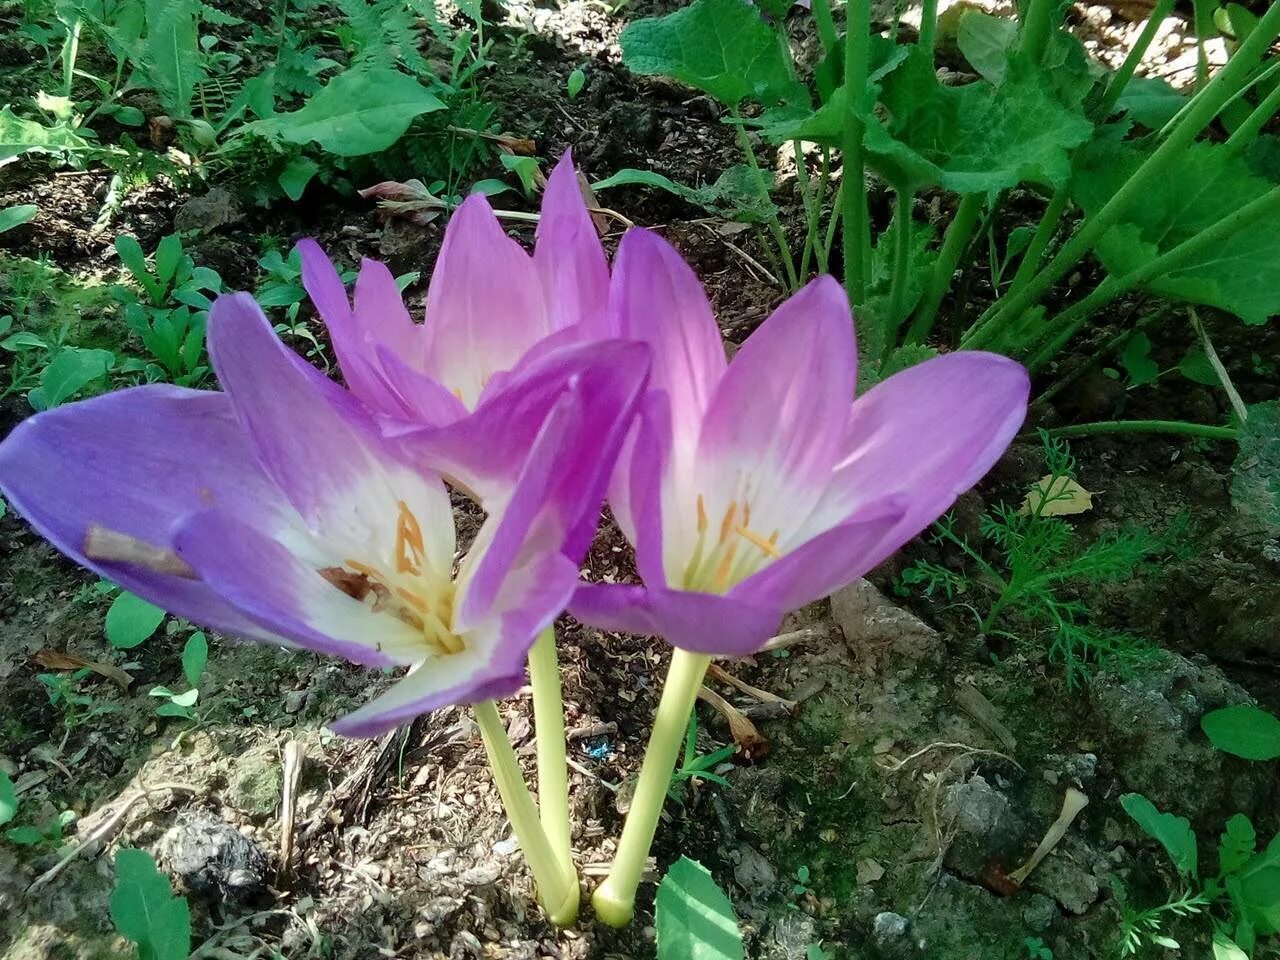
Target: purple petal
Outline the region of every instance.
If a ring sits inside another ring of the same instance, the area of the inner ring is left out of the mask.
[[[743,344],[714,392],[700,434],[696,470],[699,489],[689,493],[705,495],[705,511],[715,521],[736,503],[741,511],[750,505],[750,520],[743,522],[767,538],[776,529],[785,538],[820,498],[839,459],[856,375],[855,344],[848,302],[841,286],[830,276],[819,277],[783,303]]]
[[[393,419],[405,419],[412,423],[430,426],[444,426],[467,416],[467,408],[460,399],[435,380],[409,366],[400,356],[383,347],[379,347],[377,352],[381,371],[388,389],[393,392],[403,414],[393,415]]]
[[[671,434],[669,401],[665,391],[649,391],[640,404],[635,422],[619,454],[608,492],[609,505],[620,528],[635,549],[637,569],[645,583],[666,583],[663,561],[664,548],[663,487],[671,459]]]
[[[560,328],[579,325],[596,336],[607,336],[606,322],[609,276],[607,259],[597,231],[585,204],[570,150],[566,150],[550,177],[544,192],[533,257],[534,264],[542,279],[554,318],[553,326]]]
[[[676,442],[692,446],[696,441],[698,425],[726,366],[724,350],[711,308],[698,278],[671,245],[657,235],[646,230],[632,229],[624,236],[615,259],[610,294],[610,310],[615,328],[626,338],[648,343],[654,352],[652,386],[669,394]]]
[[[174,542],[179,555],[195,569],[202,580],[261,628],[287,638],[305,649],[340,657],[363,666],[380,667],[412,663],[422,646],[421,632],[388,613],[375,614],[369,606],[347,595],[321,576],[318,570],[327,565],[322,546],[310,544],[314,557],[302,558],[275,539],[224,510],[211,510],[189,517],[176,532]],[[333,557],[332,565],[341,564],[341,557]],[[307,539],[299,530],[293,539]]]
[[[86,533],[95,524],[163,549],[170,549],[173,529],[187,515],[217,506],[234,512],[255,526],[278,526],[294,511],[259,467],[226,395],[157,384],[119,391],[35,415],[17,426],[0,447],[0,487],[9,501],[43,536],[77,562],[175,614],[220,631],[265,639],[269,637],[201,581],[155,572],[138,565],[92,559],[84,554]]]
[[[1022,365],[999,355],[977,352],[957,352],[932,359],[894,375],[853,403],[842,459],[829,489],[804,525],[805,535],[812,536],[858,514],[866,505],[896,495],[909,505],[901,521],[900,542],[905,542],[947,510],[959,495],[975,484],[1003,454],[1025,418],[1030,381]]]
[[[514,367],[529,347],[554,331],[553,321],[548,312],[540,278],[531,258],[504,232],[483,196],[474,194],[463,202],[449,223],[428,290],[426,329],[428,338],[423,371],[456,394],[470,408],[474,408],[490,376]]]
[[[777,630],[785,612],[782,608],[752,599],[651,587],[604,584],[582,584],[578,588],[569,604],[570,613],[585,623],[609,631],[659,636],[674,645],[691,651],[716,655],[743,656],[758,650]]]
[[[465,649],[460,653],[428,660],[375,700],[330,725],[335,731],[348,736],[374,737],[420,714],[448,704],[471,704],[512,694],[523,684],[527,654],[539,632],[555,620],[572,592],[577,578],[577,567],[559,554],[544,554],[508,577],[492,615],[463,635]]]

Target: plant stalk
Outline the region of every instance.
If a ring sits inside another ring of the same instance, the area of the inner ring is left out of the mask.
[[[1039,268],[1045,252],[1058,228],[1069,201],[1068,189],[1065,184],[1055,190],[1025,251],[1005,296],[1012,295],[1027,283]]]
[[[922,343],[933,328],[940,305],[950,285],[960,259],[969,244],[981,210],[984,198],[980,192],[962,196],[952,220],[948,226],[923,299],[905,339],[909,343]]]
[[[571,814],[569,800],[564,711],[554,625],[550,625],[540,633],[529,654],[529,671],[532,688],[536,740],[539,804],[543,829],[565,872],[572,879],[575,891],[577,874],[572,855]]]
[[[1280,110],[1280,83],[1264,98],[1245,120],[1230,136],[1226,142],[1227,149],[1233,153],[1238,153],[1252,143],[1265,124]]]
[[[1240,434],[1236,428],[1201,424],[1183,421],[1157,420],[1129,420],[1125,421],[1106,421],[1053,428],[1047,431],[1050,435],[1066,437],[1100,434],[1112,434],[1134,432],[1160,433],[1191,436],[1220,440],[1236,440]]]
[[[1157,149],[1096,214],[1086,220],[1052,260],[1020,291],[1000,300],[967,332],[961,346],[967,348],[978,348],[990,342],[1000,320],[1019,315],[1036,304],[1053,285],[1064,276],[1087,254],[1106,231],[1117,222],[1131,203],[1139,199],[1149,186],[1180,158],[1182,153],[1247,78],[1257,60],[1264,54],[1280,31],[1280,3],[1274,3],[1265,13],[1254,30],[1220,72],[1193,98],[1184,115]]]
[[[825,53],[829,53],[836,48],[838,41],[838,36],[831,13],[830,0],[812,0],[811,6],[819,38]]]
[[[735,106],[731,111],[739,144],[748,165],[756,177],[758,188],[768,203],[768,221],[770,230],[778,249],[780,260],[784,269],[789,290],[795,290],[799,286],[795,263],[789,247],[785,232],[779,219],[777,208],[772,199],[768,181],[756,158],[753,146],[741,120],[741,115]]]
[[[551,921],[558,926],[567,926],[576,921],[579,895],[576,880],[570,881],[549,841],[540,821],[537,808],[524,781],[517,759],[494,701],[476,703],[474,710],[494,778],[506,812],[537,886],[539,898]]]
[[[895,206],[894,219],[896,223],[893,268],[885,334],[879,357],[882,364],[896,344],[898,331],[903,318],[911,258],[913,193],[899,189],[895,194]]]
[[[634,915],[634,901],[666,798],[671,776],[683,744],[689,717],[711,657],[675,648],[634,794],[610,872],[593,896],[592,901],[597,917],[609,926],[624,927]]]
[[[1035,64],[1041,61],[1053,27],[1053,15],[1057,0],[1029,0],[1027,12],[1022,24],[1022,33],[1018,56],[1027,64]]]
[[[870,234],[865,177],[864,124],[857,110],[867,82],[870,41],[870,0],[850,0],[847,6],[847,23],[845,41],[845,80],[846,114],[842,142],[843,234],[844,267],[846,291],[855,306],[866,302],[866,265],[869,259]]]
[[[1112,78],[1098,107],[1098,115],[1105,119],[1112,111],[1153,41],[1162,24],[1172,11],[1175,0],[1157,0],[1147,21],[1121,66]]]
[[[924,0],[922,8],[920,28],[918,36],[918,46],[928,54],[929,62],[933,64],[936,41],[936,34],[938,7],[938,0]]]

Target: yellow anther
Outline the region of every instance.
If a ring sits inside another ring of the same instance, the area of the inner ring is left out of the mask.
[[[703,495],[699,494],[696,501],[697,511],[697,530],[700,535],[706,532],[708,524]]]
[[[778,533],[775,531],[771,538],[767,539],[744,525],[738,525],[734,531],[747,540],[767,555],[773,558],[777,558],[781,556],[776,547]]]
[[[738,543],[734,540],[730,545],[722,558],[715,575],[715,592],[722,593],[730,586],[729,580]]]
[[[719,541],[722,544],[728,541],[733,529],[738,505],[736,500],[731,502],[722,520]]]
[[[398,572],[419,574],[425,551],[423,535],[417,519],[404,501],[398,501],[400,511],[397,523],[396,546],[396,568]]]

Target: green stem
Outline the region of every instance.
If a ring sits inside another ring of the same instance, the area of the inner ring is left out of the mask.
[[[815,197],[811,191],[806,161],[801,140],[793,140],[792,145],[797,174],[797,182],[806,216],[806,236],[799,271],[801,281],[808,276],[811,256],[818,243],[819,223],[821,196]]]
[[[858,113],[858,105],[865,87],[868,70],[870,39],[870,13],[869,0],[848,0],[845,43],[845,89],[846,111],[842,144],[843,236],[845,283],[847,294],[856,306],[866,301],[866,264],[869,258],[869,222],[865,179],[864,124]]]
[[[1008,290],[1006,296],[1012,295],[1028,282],[1039,268],[1045,252],[1058,228],[1069,201],[1068,189],[1063,185],[1054,192],[1030,241]]]
[[[1022,25],[1022,35],[1018,55],[1025,63],[1036,64],[1041,60],[1053,27],[1052,19],[1057,0],[1029,0],[1026,15]]]
[[[552,922],[559,926],[567,926],[576,920],[578,895],[577,884],[567,876],[540,823],[537,808],[524,781],[520,767],[495,703],[491,700],[475,704],[474,711],[496,784],[511,825],[538,887],[539,898]]]
[[[938,0],[924,0],[922,8],[920,28],[918,38],[918,47],[927,53],[929,63],[933,64],[936,39],[936,33],[938,6]]]
[[[895,237],[893,271],[885,334],[880,355],[881,364],[887,359],[897,340],[897,333],[903,317],[909,276],[911,258],[913,193],[899,189],[895,194]]]
[[[836,232],[842,221],[843,179],[837,186],[832,205],[832,212],[827,225],[826,235],[822,245],[822,251],[828,262],[833,248]]]
[[[1136,432],[1157,433],[1192,436],[1221,440],[1237,440],[1239,432],[1236,428],[1201,424],[1183,421],[1159,420],[1129,420],[1125,421],[1107,421],[1059,427],[1048,430],[1049,435],[1067,437],[1100,434],[1112,434]]]
[[[812,0],[811,6],[815,21],[819,38],[825,53],[830,53],[838,45],[838,37],[831,12],[830,0]]]
[[[970,242],[984,199],[981,193],[963,195],[952,220],[948,226],[922,302],[916,312],[905,340],[909,343],[922,343],[932,329],[941,303],[950,285],[960,258]]]
[[[689,717],[711,657],[675,648],[634,794],[610,872],[593,896],[592,901],[597,917],[613,927],[624,927],[633,917],[636,891],[641,880],[676,762],[683,744]]]
[[[1157,0],[1155,5],[1146,23],[1122,65],[1112,78],[1098,107],[1098,115],[1105,119],[1112,111],[1150,46],[1164,21],[1172,11],[1175,0]]]
[[[1226,142],[1227,149],[1233,153],[1238,153],[1252,142],[1265,124],[1280,110],[1280,84],[1277,84],[1231,135]]]
[[[1110,301],[1152,278],[1174,270],[1197,255],[1218,245],[1243,228],[1280,209],[1280,186],[1277,186],[1161,255],[1149,261],[1142,266],[1120,277],[1109,276],[1086,297],[1057,316],[1051,326],[1060,329],[1052,341],[1033,356],[1027,366],[1033,371],[1037,370],[1054,357],[1086,322],[1090,316]]]
[[[1017,317],[1033,306],[1090,251],[1103,234],[1117,222],[1132,202],[1141,198],[1151,184],[1166,174],[1169,167],[1180,161],[1186,148],[1215,116],[1221,107],[1247,79],[1256,62],[1280,32],[1280,3],[1273,3],[1254,30],[1220,72],[1193,98],[1180,121],[1156,150],[1095,215],[1087,219],[1051,261],[1020,291],[1000,300],[967,332],[962,345],[969,349],[979,347],[990,341],[1001,320]]]
[[[538,793],[543,829],[566,874],[573,879],[573,890],[577,891],[577,874],[572,855],[571,814],[569,802],[564,712],[554,624],[540,633],[529,654],[529,671],[532,688],[537,753]]]
[[[796,267],[787,240],[785,232],[779,219],[776,205],[772,201],[769,183],[763,171],[760,167],[748,134],[741,121],[741,114],[735,106],[730,112],[733,119],[738,141],[748,165],[756,176],[758,189],[768,202],[768,219],[769,227],[775,241],[786,276],[789,290],[795,290],[798,286]]]

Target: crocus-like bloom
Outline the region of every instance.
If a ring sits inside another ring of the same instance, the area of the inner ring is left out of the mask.
[[[388,440],[365,407],[285,348],[252,298],[241,294],[217,299],[209,318],[210,356],[225,393],[156,385],[129,389],[41,413],[20,424],[0,447],[0,490],[58,548],[82,564],[176,614],[234,636],[334,655],[370,667],[409,667],[409,672],[382,695],[333,725],[341,733],[371,737],[440,704],[477,702],[509,694],[522,682],[526,655],[537,633],[561,612],[577,581],[577,563],[564,553],[564,539],[600,510],[590,488],[612,451],[598,429],[606,417],[626,423],[643,385],[648,362],[645,347],[614,341],[530,382],[527,400],[506,410],[529,442],[504,500],[490,503],[486,521],[456,573],[454,518],[445,485],[408,446],[412,435]]]
[[[439,427],[462,419],[511,382],[513,370],[524,361],[569,342],[591,341],[603,335],[609,280],[607,259],[582,197],[571,156],[567,151],[547,181],[532,257],[504,231],[483,194],[467,197],[450,219],[428,289],[425,324],[414,324],[387,268],[377,261],[364,260],[351,303],[334,267],[313,240],[300,242],[304,285],[327,326],[342,373],[352,392],[380,416]]]
[[[649,392],[616,473],[609,504],[635,549],[644,586],[585,584],[576,594],[570,610],[586,622],[617,631],[660,635],[678,647],[699,653],[741,655],[756,650],[777,628],[785,612],[815,601],[866,573],[939,516],[987,471],[1006,448],[1025,417],[1030,382],[1022,366],[994,354],[962,352],[941,356],[891,376],[854,401],[857,359],[849,306],[842,288],[830,277],[817,278],[780,306],[727,363],[714,317],[696,276],[669,245],[653,233],[635,229],[625,236],[613,266],[610,311],[621,335],[650,344],[654,363]]]

